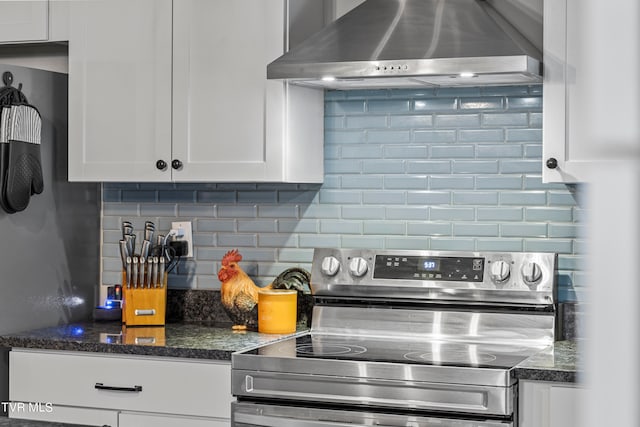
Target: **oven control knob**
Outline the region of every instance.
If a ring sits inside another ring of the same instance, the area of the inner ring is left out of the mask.
[[[529,262],[522,265],[521,272],[524,282],[528,284],[533,284],[539,281],[542,277],[542,272],[541,268],[537,263],[533,262]]]
[[[500,260],[495,262],[491,264],[490,273],[491,277],[494,282],[499,283],[506,281],[510,275],[510,265],[506,261]]]
[[[332,256],[326,256],[322,261],[321,266],[321,270],[324,275],[328,276],[332,276],[336,275],[340,267],[340,263],[336,257]]]
[[[368,269],[368,265],[365,259],[361,257],[354,257],[350,262],[349,266],[349,270],[351,274],[355,277],[362,277],[367,273]]]

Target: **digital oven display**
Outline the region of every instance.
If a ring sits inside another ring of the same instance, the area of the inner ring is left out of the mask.
[[[440,261],[436,259],[423,259],[420,264],[423,271],[439,271],[440,269]]]

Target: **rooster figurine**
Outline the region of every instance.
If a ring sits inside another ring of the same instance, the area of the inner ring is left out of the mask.
[[[258,287],[248,275],[244,272],[239,263],[242,259],[242,255],[235,249],[227,252],[222,259],[222,265],[218,273],[218,278],[221,283],[221,302],[226,312],[233,323],[232,330],[245,330],[249,327],[255,327],[257,323],[257,313],[258,293],[259,289],[294,289],[301,291],[310,286],[310,273],[302,268],[289,268],[276,277],[273,282],[263,288]]]

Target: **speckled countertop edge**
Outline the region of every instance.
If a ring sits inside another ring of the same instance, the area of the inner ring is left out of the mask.
[[[236,332],[226,325],[209,324],[205,322],[189,323],[169,323],[162,327],[144,327],[126,328],[116,322],[80,323],[34,330],[0,336],[0,347],[42,349],[65,351],[78,351],[117,354],[220,360],[230,361],[232,353],[280,340],[306,331],[306,327],[300,327],[294,334],[265,334],[253,331]]]
[[[514,369],[514,376],[520,380],[546,381],[553,382],[570,382],[574,383],[579,381],[581,373],[581,361],[579,355],[579,345],[578,341],[570,340],[565,341],[559,341],[530,357],[518,365]]]

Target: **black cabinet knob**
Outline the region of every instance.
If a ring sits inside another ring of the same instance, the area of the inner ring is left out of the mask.
[[[159,170],[164,170],[167,168],[167,164],[166,161],[162,160],[157,160],[156,164],[156,168]]]
[[[553,158],[549,158],[548,160],[547,158],[546,164],[547,168],[552,169],[553,169],[557,168],[558,164],[557,159]]]
[[[175,169],[177,170],[182,168],[183,164],[180,160],[176,159],[174,159],[171,164],[173,169]]]

